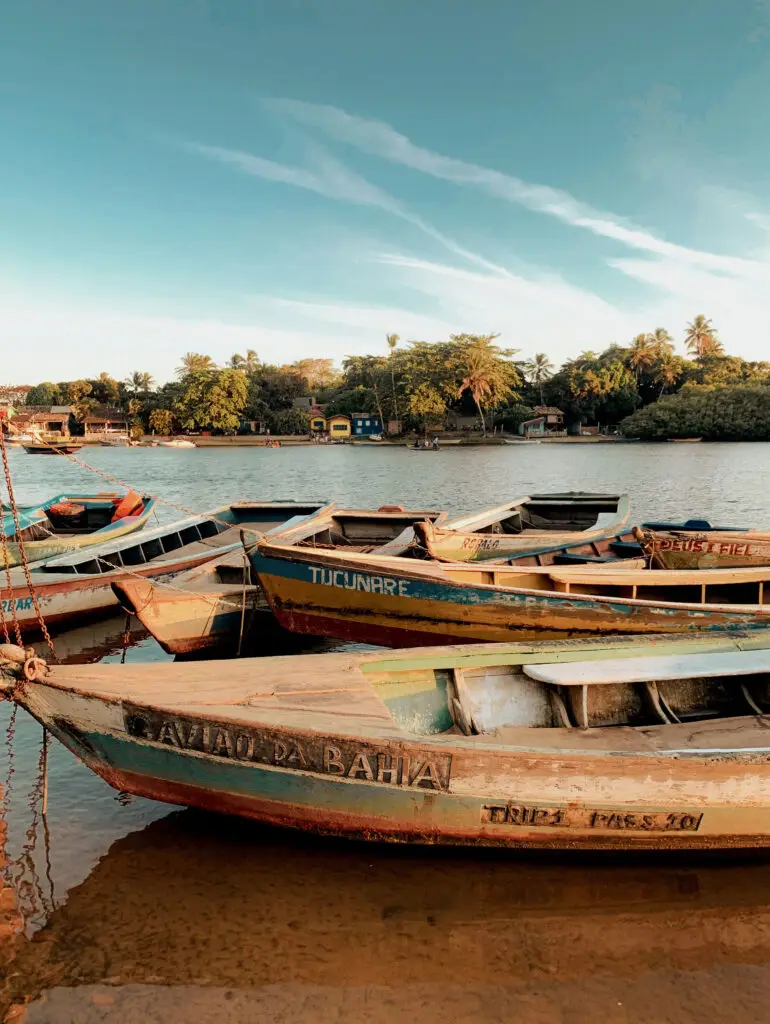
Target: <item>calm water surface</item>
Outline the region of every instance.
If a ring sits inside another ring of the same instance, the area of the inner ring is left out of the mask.
[[[156,1021],[392,1022],[408,1015],[423,1022],[519,1020],[547,1024],[731,1020],[739,1024],[770,1019],[770,857],[692,858],[563,857],[366,846],[352,842],[324,841],[143,801],[125,802],[54,742],[50,750],[47,830],[38,813],[40,727],[21,711],[11,723],[9,705],[0,705],[0,781],[11,783],[6,798],[12,872],[28,927],[10,963],[0,966],[0,1014],[11,1004],[28,1003],[27,1022]],[[728,524],[770,524],[770,445],[543,445],[522,448],[450,449],[421,455],[400,449],[321,448],[168,450],[96,448],[85,452],[87,462],[140,489],[201,512],[236,498],[332,498],[353,508],[395,503],[465,512],[541,489],[627,490],[637,517],[709,517]],[[108,485],[63,459],[12,453],[17,498],[28,503],[62,492],[100,490]],[[65,661],[119,661],[124,652],[122,617],[68,632],[56,641]],[[134,629],[125,656],[128,661],[167,659],[153,641]],[[178,512],[165,508],[160,519],[178,518]]]

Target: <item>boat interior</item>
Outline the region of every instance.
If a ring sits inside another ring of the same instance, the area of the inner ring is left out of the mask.
[[[605,730],[604,740],[610,747],[624,741],[615,727],[665,726],[767,715],[770,710],[770,649],[730,649],[729,641],[720,647],[658,643],[654,642],[617,652],[596,651],[597,659],[573,649],[572,660],[563,660],[564,651],[542,652],[499,655],[455,656],[455,660],[399,672],[396,662],[370,662],[361,668],[399,726],[409,733],[428,735],[453,732],[506,742],[506,728]],[[646,652],[658,649],[672,652],[648,656]]]
[[[64,537],[93,533],[122,518],[142,515],[152,504],[152,499],[133,492],[124,495],[114,494],[61,496],[56,501],[26,511],[21,516],[21,535],[24,541],[43,541],[57,536]],[[7,536],[12,537],[16,530],[11,516],[6,515],[3,526]]]
[[[38,569],[39,572],[90,575],[107,573],[117,569],[144,565],[150,562],[192,557],[200,553],[241,549],[241,530],[261,535],[284,524],[300,523],[328,506],[316,503],[274,502],[239,502],[224,507],[208,514],[150,530],[146,530],[108,544],[98,545],[50,560]]]
[[[303,548],[342,549],[346,551],[364,554],[375,552],[381,554],[420,557],[425,553],[414,546],[414,527],[416,523],[426,521],[439,524],[445,519],[445,513],[431,510],[406,510],[399,506],[384,506],[377,510],[367,511],[334,509],[329,515],[320,516],[295,528],[281,531],[274,536],[275,543]]]
[[[479,569],[480,562],[462,566],[446,564],[441,568],[442,578],[465,585],[481,585],[565,594],[578,594],[691,605],[701,604],[751,606],[770,604],[770,567],[758,567],[699,570],[646,569],[643,561],[631,559],[601,566],[559,566],[547,567],[491,566]]]
[[[527,531],[551,531],[558,532],[587,530],[615,519],[622,511],[621,506],[628,501],[624,496],[595,494],[566,493],[532,495],[512,504],[494,509],[447,524],[448,528],[462,532],[489,534],[520,534]]]

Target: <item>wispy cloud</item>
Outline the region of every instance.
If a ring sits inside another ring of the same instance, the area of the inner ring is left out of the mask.
[[[321,131],[327,136],[389,161],[444,180],[478,187],[495,196],[547,215],[573,227],[580,228],[637,250],[704,267],[720,272],[767,280],[770,276],[770,265],[752,260],[698,250],[667,241],[654,233],[621,217],[592,207],[562,190],[536,183],[531,183],[512,175],[432,151],[417,145],[386,123],[352,115],[338,108],[287,99],[265,100],[270,108],[305,125]]]
[[[503,277],[509,273],[506,269],[469,250],[441,232],[419,215],[411,211],[401,202],[347,167],[321,146],[308,146],[308,153],[312,166],[307,168],[283,164],[241,151],[195,142],[188,142],[183,145],[189,151],[221,162],[253,176],[302,188],[335,200],[357,205],[375,207],[385,211],[412,225],[452,253]]]

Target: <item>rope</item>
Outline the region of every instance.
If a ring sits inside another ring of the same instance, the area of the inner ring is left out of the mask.
[[[12,483],[4,433],[0,430],[0,450],[2,457],[5,479],[15,526],[21,561],[29,593],[31,597],[42,634],[54,660],[58,661],[54,645],[49,632],[32,582],[23,539],[18,509]],[[15,602],[11,593],[10,598],[13,603],[13,613],[15,621]],[[19,646],[23,646],[20,637],[19,632]],[[1,530],[2,535],[5,539],[5,531]],[[6,557],[6,568],[8,568],[8,561]]]
[[[15,612],[16,604],[13,593],[9,561],[7,537],[6,538],[4,527],[0,528],[0,540],[2,547],[2,552],[9,595],[11,617],[18,646],[23,647],[20,626]],[[0,599],[0,608],[2,608],[2,602]],[[6,628],[5,621],[3,623],[4,629]],[[3,619],[5,614],[3,610]]]
[[[40,437],[40,443],[44,444],[52,450],[68,459],[81,468],[89,471],[112,483],[134,491],[140,490],[129,483],[114,476],[83,461],[74,455],[59,448],[54,444]],[[199,517],[200,513],[187,507],[168,500],[158,495],[148,495],[151,499],[158,503],[165,505],[188,516]],[[211,521],[230,527],[234,524],[208,516]],[[241,528],[249,532],[260,533],[245,526]]]
[[[240,626],[237,653],[237,657],[241,656],[244,633],[245,621],[246,601],[247,579],[249,576],[249,563],[245,548],[243,554],[242,590],[241,599],[241,609]]]

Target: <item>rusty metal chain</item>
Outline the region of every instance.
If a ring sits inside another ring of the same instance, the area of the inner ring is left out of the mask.
[[[19,514],[12,483],[5,439],[4,432],[0,429],[0,451],[2,455],[3,466],[10,504],[15,527],[21,562],[25,578],[42,634],[54,660],[58,661],[55,648],[42,613],[30,574],[22,533]],[[23,645],[19,633],[19,647]],[[6,569],[8,569],[8,560],[6,556]],[[5,531],[1,530],[2,535],[5,539]]]
[[[2,556],[4,564],[9,597],[11,619],[13,626],[17,643],[21,647],[23,646],[20,626],[16,614],[16,603],[13,594],[13,590],[10,567],[10,562],[7,539],[4,528],[0,529],[0,541],[2,549]],[[3,626],[5,631],[6,627],[4,618],[5,614],[3,611]],[[6,631],[6,639],[10,642],[10,639]],[[0,608],[2,608],[2,602],[0,599]]]

